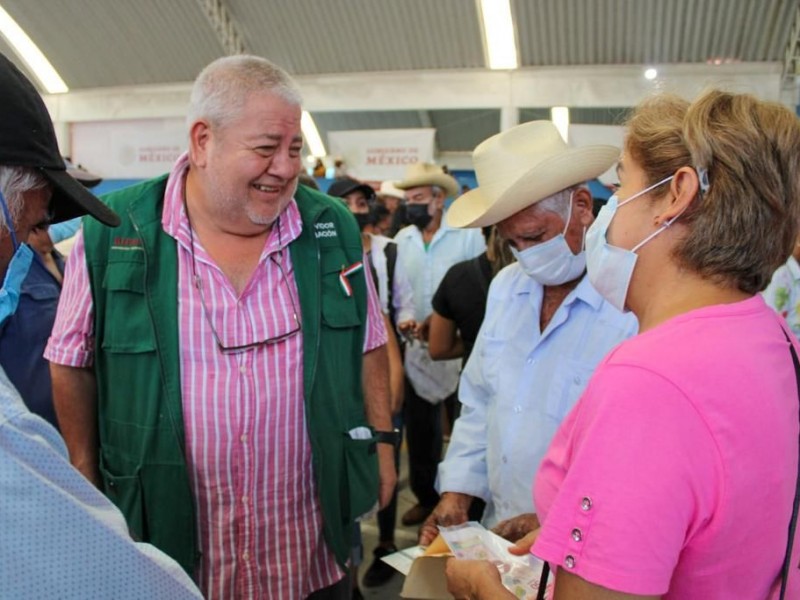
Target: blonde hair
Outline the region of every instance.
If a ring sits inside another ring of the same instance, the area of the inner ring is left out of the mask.
[[[744,292],[753,294],[765,288],[774,272],[791,254],[797,235],[800,212],[800,123],[795,115],[783,105],[759,100],[750,95],[729,93],[715,90],[705,94],[691,104],[677,97],[665,94],[648,99],[636,108],[627,122],[626,152],[645,172],[649,185],[654,184],[686,166],[707,171],[710,185],[706,192],[699,192],[679,221],[688,227],[688,234],[673,248],[673,257],[679,265],[721,284],[734,286]]]

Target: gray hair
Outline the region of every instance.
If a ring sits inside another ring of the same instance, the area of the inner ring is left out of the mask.
[[[24,204],[23,199],[25,192],[41,189],[47,186],[48,182],[39,172],[32,168],[16,166],[0,166],[0,189],[6,201],[12,222],[11,226],[16,226],[22,213]],[[0,210],[0,230],[9,231],[9,226],[6,222],[5,214]]]
[[[538,202],[536,206],[542,210],[546,210],[554,213],[561,217],[565,224],[570,214],[570,203],[573,193],[586,185],[578,184],[555,193]]]
[[[207,119],[212,125],[224,126],[236,117],[251,94],[259,92],[268,92],[274,94],[293,105],[302,105],[302,99],[297,85],[286,71],[264,58],[250,55],[235,55],[217,59],[204,68],[195,81],[191,93],[187,121],[189,127],[199,119]]]

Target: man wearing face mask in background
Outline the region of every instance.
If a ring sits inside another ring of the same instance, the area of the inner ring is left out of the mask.
[[[150,545],[133,542],[120,512],[69,463],[66,447],[54,428],[41,418],[29,412],[4,370],[0,367],[0,532],[0,598],[191,598],[201,598],[199,592],[177,563]],[[0,89],[4,90],[0,110],[0,277],[3,283],[0,293],[0,326],[17,311],[20,289],[35,256],[26,242],[32,229],[46,225],[50,218],[57,222],[88,213],[100,222],[114,226],[119,223],[119,217],[67,174],[45,104],[33,86],[7,58],[0,54]]]
[[[449,526],[465,522],[473,497],[487,501],[484,524],[513,541],[537,526],[530,483],[559,424],[580,396],[598,362],[611,348],[637,332],[636,318],[620,313],[591,286],[585,271],[584,234],[593,221],[591,193],[581,184],[602,174],[618,159],[619,149],[608,146],[567,147],[550,120],[522,124],[488,139],[475,148],[473,156],[479,187],[457,199],[446,218],[451,226],[476,228],[496,224],[499,233],[508,241],[517,261],[500,272],[491,284],[485,317],[475,347],[462,375],[459,392],[462,409],[445,458],[439,467],[437,484],[442,499],[423,526],[419,543],[429,544],[438,533],[437,525]]]
[[[406,216],[412,224],[399,231],[395,238],[398,245],[398,262],[402,264],[412,281],[416,323],[400,326],[403,333],[415,339],[405,349],[406,386],[404,411],[410,466],[409,482],[419,502],[403,515],[402,522],[407,526],[422,523],[439,500],[434,485],[437,466],[441,458],[442,444],[442,420],[440,403],[453,396],[457,387],[461,361],[457,360],[433,362],[427,350],[427,329],[432,310],[432,298],[446,272],[453,264],[476,257],[485,250],[485,242],[480,230],[458,230],[443,223],[445,198],[458,194],[459,186],[456,180],[434,164],[416,163],[408,168],[405,179],[395,185],[406,193]]]

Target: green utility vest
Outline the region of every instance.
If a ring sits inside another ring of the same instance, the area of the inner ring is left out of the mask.
[[[88,218],[83,226],[93,302],[96,346],[94,364],[97,383],[100,468],[107,496],[122,510],[134,538],[154,544],[181,564],[191,576],[199,561],[195,509],[187,469],[180,378],[177,285],[177,253],[175,240],[163,231],[161,223],[166,176],[106,196],[107,203],[120,214],[122,225],[111,230]],[[342,567],[348,560],[355,518],[371,509],[377,500],[378,480],[377,460],[373,440],[351,440],[349,430],[366,425],[361,376],[367,305],[364,269],[348,277],[353,291],[349,297],[338,280],[342,269],[363,259],[359,229],[345,206],[320,193],[300,185],[295,196],[303,223],[302,233],[290,246],[302,317],[305,418],[313,456],[313,467],[322,510],[324,537]]]

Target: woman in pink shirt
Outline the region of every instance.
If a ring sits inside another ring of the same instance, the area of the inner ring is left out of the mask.
[[[690,104],[673,96],[658,96],[640,105],[629,119],[625,146],[618,168],[620,186],[586,236],[588,274],[598,291],[618,308],[631,310],[640,322],[640,335],[621,344],[603,360],[578,404],[561,426],[535,479],[534,498],[542,527],[517,544],[518,552],[530,550],[556,569],[556,600],[654,598],[697,600],[778,598],[798,475],[798,383],[786,324],[760,297],[773,272],[791,254],[800,218],[800,122],[786,107],[747,96],[714,91]],[[457,598],[514,598],[500,586],[497,569],[490,564],[451,560],[448,566],[450,589]],[[800,598],[800,541],[795,539],[786,598]]]

